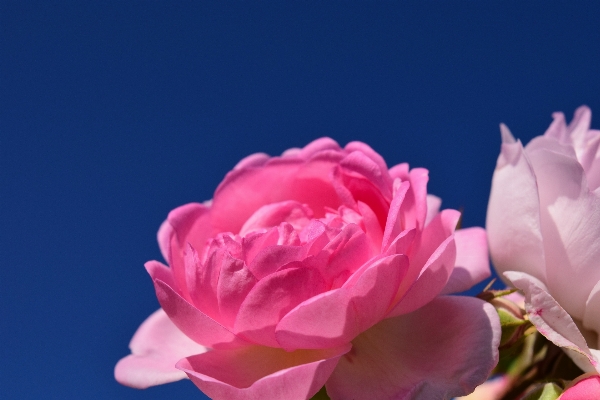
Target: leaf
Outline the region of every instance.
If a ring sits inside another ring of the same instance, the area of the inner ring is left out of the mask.
[[[563,391],[561,387],[556,384],[552,382],[537,384],[533,389],[526,394],[523,400],[556,400],[560,396]]]
[[[330,400],[330,398],[328,395],[326,391],[325,386],[324,386],[309,400]]]

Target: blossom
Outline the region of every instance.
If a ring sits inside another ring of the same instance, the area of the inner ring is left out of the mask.
[[[487,217],[487,226],[491,256],[496,270],[525,293],[525,307],[531,321],[544,336],[565,350],[583,371],[598,371],[598,334],[600,330],[600,210],[600,131],[590,129],[591,111],[583,106],[576,110],[573,121],[567,126],[563,113],[553,113],[554,120],[543,136],[536,137],[525,147],[513,137],[508,128],[502,125],[502,148],[493,178]]]
[[[162,308],[141,325],[130,345],[132,354],[121,360],[114,369],[117,381],[139,389],[188,377],[205,393],[214,399],[307,399],[324,386],[332,399],[412,398],[439,399],[467,394],[484,381],[496,363],[500,329],[494,307],[476,298],[444,295],[466,289],[490,275],[485,232],[480,227],[454,231],[460,214],[454,210],[439,211],[440,199],[427,194],[428,171],[402,164],[389,169],[381,156],[364,143],[352,142],[342,149],[332,139],[321,138],[300,149],[290,149],[277,158],[258,153],[244,159],[223,179],[210,202],[186,204],[172,211],[157,233],[160,248],[169,266],[153,260],[146,264]]]

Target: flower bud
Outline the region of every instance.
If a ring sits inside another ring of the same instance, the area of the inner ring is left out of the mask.
[[[499,291],[491,290],[487,290],[476,296],[487,301],[494,306],[499,316],[502,330],[500,344],[500,348],[504,347],[508,347],[515,343],[523,334],[530,325],[529,321],[525,318],[525,312],[518,304],[511,300],[517,301],[512,290],[503,290]]]

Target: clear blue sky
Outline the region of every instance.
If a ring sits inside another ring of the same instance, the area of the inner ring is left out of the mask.
[[[181,396],[204,398],[189,381],[143,391],[122,387],[112,379],[115,361],[128,353],[127,344],[137,327],[159,305],[142,263],[160,257],[154,234],[170,209],[185,203],[209,199],[220,180],[244,155],[259,151],[275,154],[326,135],[344,144],[352,140],[366,141],[392,165],[403,161],[430,169],[430,192],[442,197],[444,207],[464,208],[464,226],[483,225],[491,178],[500,144],[498,124],[504,122],[525,142],[547,129],[552,111],[564,110],[570,120],[575,107],[587,103],[597,115],[593,126],[600,127],[600,36],[598,3],[564,2],[325,2],[194,2],[116,1],[38,2],[1,0],[0,7],[0,275],[0,344],[0,391],[6,399],[73,398],[100,399],[152,399]]]

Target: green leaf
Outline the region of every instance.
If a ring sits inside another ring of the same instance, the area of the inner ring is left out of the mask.
[[[553,382],[537,384],[533,389],[526,394],[523,400],[556,400],[560,396],[562,392],[562,388]]]
[[[330,398],[328,395],[326,391],[325,386],[324,386],[309,400],[330,400]]]

